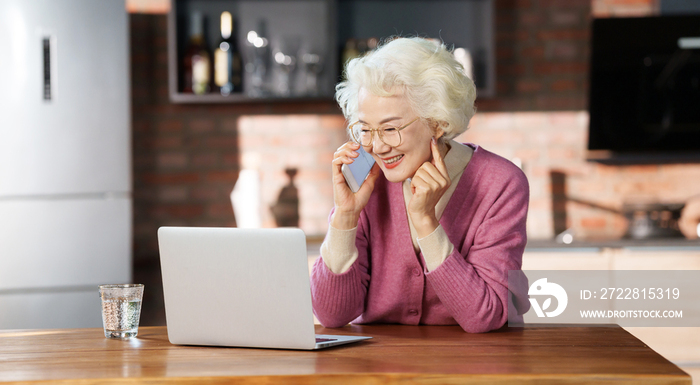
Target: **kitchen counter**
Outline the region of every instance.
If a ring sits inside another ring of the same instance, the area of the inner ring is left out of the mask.
[[[598,252],[604,249],[624,249],[634,251],[700,251],[700,240],[689,240],[682,238],[669,238],[665,239],[659,239],[637,240],[630,239],[575,241],[570,244],[557,243],[552,239],[539,239],[529,240],[526,247],[525,252]],[[309,256],[318,257],[320,248],[324,236],[316,236],[314,237],[307,237],[307,249]]]
[[[537,240],[529,240],[525,252],[559,252],[564,251],[587,252],[596,252],[602,249],[623,249],[643,251],[700,251],[700,240],[689,240],[682,238],[663,238],[659,239],[636,240],[630,239],[576,241],[569,244],[558,243],[553,240],[535,239]]]

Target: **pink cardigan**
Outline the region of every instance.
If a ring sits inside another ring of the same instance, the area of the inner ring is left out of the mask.
[[[521,270],[522,257],[526,242],[526,223],[529,195],[528,182],[523,172],[509,161],[478,146],[469,143],[475,150],[439,222],[454,245],[454,250],[438,268],[429,272],[425,270],[422,254],[416,254],[411,238],[401,183],[392,183],[380,176],[368,203],[360,215],[356,240],[359,256],[348,271],[338,274],[331,272],[320,257],[312,268],[311,285],[314,313],[325,327],[339,327],[349,323],[386,323],[444,325],[459,324],[466,332],[486,332],[503,326],[508,319],[508,270]],[[528,310],[527,282],[519,281],[519,286],[510,290],[515,307],[509,310],[521,314]]]

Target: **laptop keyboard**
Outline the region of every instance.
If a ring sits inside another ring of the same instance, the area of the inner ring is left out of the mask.
[[[328,342],[335,341],[338,339],[326,338],[321,338],[315,337],[316,343],[324,342]]]

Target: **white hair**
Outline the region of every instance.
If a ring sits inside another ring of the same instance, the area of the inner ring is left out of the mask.
[[[423,119],[434,122],[445,132],[444,139],[452,139],[467,130],[470,119],[475,113],[474,103],[476,96],[476,91],[473,81],[465,75],[463,67],[442,43],[418,37],[397,38],[386,43],[369,53],[348,63],[345,70],[345,81],[336,85],[335,97],[346,119],[351,122],[357,120],[358,112],[358,93],[361,88],[365,88],[371,93],[378,96],[390,96],[402,92],[415,113]]]

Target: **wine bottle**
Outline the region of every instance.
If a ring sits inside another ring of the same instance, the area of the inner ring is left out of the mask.
[[[215,83],[222,95],[228,95],[233,92],[238,93],[243,91],[242,57],[238,47],[234,27],[234,21],[230,12],[222,12],[220,19],[220,25],[221,39],[214,54],[214,59]]]
[[[202,94],[210,92],[211,72],[211,61],[209,53],[207,50],[203,32],[203,16],[199,11],[194,11],[191,16],[189,43],[184,56],[183,66],[184,72],[184,83],[183,92],[189,93]]]

